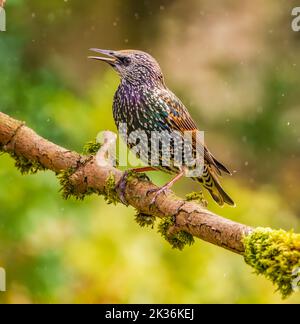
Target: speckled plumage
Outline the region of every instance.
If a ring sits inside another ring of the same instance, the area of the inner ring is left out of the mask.
[[[155,59],[148,54],[140,51],[111,51],[95,50],[111,57],[108,62],[117,71],[121,78],[121,82],[114,96],[113,111],[113,116],[118,129],[122,123],[127,125],[127,136],[135,131],[140,130],[146,133],[148,139],[148,143],[144,143],[145,148],[140,152],[139,157],[145,162],[149,164],[151,160],[150,148],[154,149],[151,145],[151,135],[154,132],[164,132],[165,136],[175,131],[179,136],[183,136],[183,132],[188,131],[197,132],[197,127],[188,111],[181,101],[166,87],[161,69]],[[217,177],[223,172],[230,174],[226,167],[218,161],[215,158],[206,147],[202,147],[204,154],[204,167],[202,177],[192,178],[199,182],[209,191],[213,198],[218,204],[222,205],[226,203],[230,205],[234,205],[233,201],[225,192],[222,188]],[[169,173],[176,174],[180,173],[180,168],[173,163],[167,166],[163,164],[163,152],[161,147],[159,147],[159,153],[160,163],[155,168]],[[174,145],[171,145],[170,150],[171,161],[174,161]],[[131,149],[134,145],[127,140],[127,144]],[[195,149],[195,145],[191,144],[192,150]]]

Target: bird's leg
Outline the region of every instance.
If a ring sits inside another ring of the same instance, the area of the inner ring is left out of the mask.
[[[151,171],[158,171],[158,170],[152,167],[148,166],[147,167],[135,168],[128,170],[130,171],[139,173]]]
[[[166,193],[174,184],[184,176],[186,172],[185,169],[182,169],[174,178],[162,187],[157,189],[152,189],[147,192],[147,195],[153,193],[154,193],[154,195],[151,201],[151,205],[153,205],[156,201],[157,197],[162,193]]]
[[[157,171],[155,168],[148,166],[147,167],[135,168],[127,170],[124,172],[121,178],[117,184],[115,188],[116,191],[120,193],[119,194],[121,202],[127,206],[128,206],[128,203],[125,197],[125,192],[127,181],[128,176],[130,172],[134,172],[139,173],[150,171]]]

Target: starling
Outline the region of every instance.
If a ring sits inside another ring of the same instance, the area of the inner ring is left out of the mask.
[[[119,130],[121,124],[126,124],[126,141],[129,148],[133,149],[133,143],[128,140],[128,135],[138,130],[144,131],[147,136],[145,143],[145,149],[138,152],[137,156],[150,166],[134,170],[140,172],[155,170],[159,170],[176,175],[171,181],[161,188],[155,191],[152,202],[155,202],[157,196],[170,188],[174,183],[187,174],[189,167],[185,161],[188,159],[182,159],[183,163],[182,166],[175,165],[174,161],[176,140],[173,141],[170,147],[170,152],[164,152],[160,144],[158,148],[159,162],[153,166],[150,156],[154,148],[150,139],[153,132],[163,132],[168,135],[174,132],[183,138],[184,132],[196,132],[198,129],[184,104],[167,88],[161,69],[157,61],[150,55],[144,52],[136,50],[124,50],[118,51],[97,49],[93,48],[92,51],[105,55],[105,57],[101,56],[89,56],[89,58],[99,60],[106,62],[113,67],[115,71],[119,74],[121,81],[114,97],[113,108],[113,115],[116,125]],[[200,183],[204,188],[208,190],[214,200],[222,207],[225,203],[234,207],[234,202],[222,188],[218,178],[222,173],[231,174],[229,170],[220,162],[211,153],[203,143],[201,146],[204,157],[203,170],[200,176],[191,178]],[[168,155],[173,163],[169,164],[164,163],[164,153],[170,153]],[[194,151],[197,150],[195,144],[194,136],[191,144]],[[122,199],[125,202],[124,196]]]

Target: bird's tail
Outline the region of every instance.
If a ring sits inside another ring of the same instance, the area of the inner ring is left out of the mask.
[[[211,167],[205,165],[202,177],[196,178],[194,179],[197,181],[201,183],[205,189],[207,189],[211,195],[214,200],[222,207],[225,203],[231,206],[235,206],[234,202],[224,190],[221,185],[217,177]]]

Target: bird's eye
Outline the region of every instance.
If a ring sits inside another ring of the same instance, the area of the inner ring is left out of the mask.
[[[130,65],[131,61],[132,60],[128,57],[126,57],[122,59],[122,63],[126,66]]]

